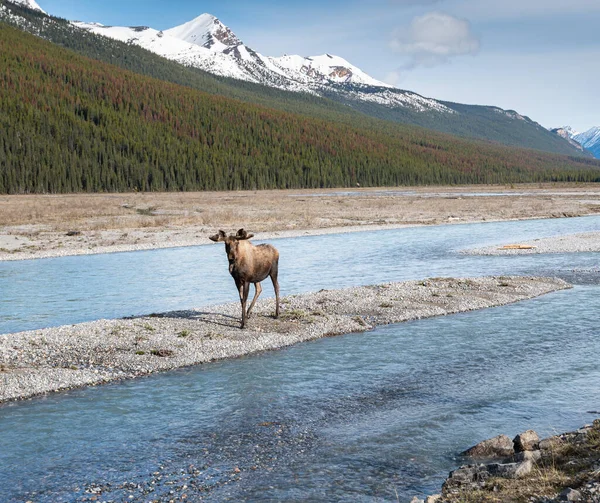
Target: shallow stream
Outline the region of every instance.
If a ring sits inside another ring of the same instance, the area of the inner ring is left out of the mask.
[[[407,229],[276,241],[283,258],[281,285],[286,293],[413,278],[499,274],[557,274],[577,283],[575,288],[509,306],[383,327],[371,332],[323,339],[282,350],[99,387],[82,389],[0,407],[0,502],[112,501],[178,501],[185,494],[187,501],[409,501],[413,496],[437,492],[448,471],[460,464],[457,453],[482,439],[501,433],[512,435],[531,427],[544,435],[576,428],[600,415],[600,343],[597,320],[600,304],[597,254],[536,255],[521,257],[475,257],[456,254],[459,248],[600,229],[600,217],[578,219],[514,222]],[[4,332],[30,324],[27,309],[37,314],[36,324],[63,324],[96,317],[173,309],[234,300],[235,291],[226,274],[226,261],[221,246],[10,263],[11,275],[33,288],[36,283],[30,269],[37,269],[50,300],[39,294],[26,304],[14,289],[12,321],[4,326]],[[78,286],[71,303],[60,301],[59,284],[69,276]],[[194,291],[199,277],[206,286]],[[79,278],[94,277],[79,286]],[[221,290],[211,286],[224,281]],[[57,282],[51,287],[50,271]]]

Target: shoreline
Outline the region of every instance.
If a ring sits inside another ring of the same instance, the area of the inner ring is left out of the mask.
[[[84,248],[78,247],[43,250],[12,252],[0,251],[0,262],[5,262],[78,256],[133,252],[212,245],[214,243],[204,236],[198,236],[199,230],[187,229],[187,233],[192,235],[178,241],[171,241],[171,232],[167,229],[157,236],[157,240],[151,243],[135,244],[124,244]],[[571,234],[546,238],[535,238],[519,243],[528,247],[523,249],[509,249],[500,244],[481,248],[461,250],[460,253],[474,255],[503,255],[559,253],[600,252],[600,230],[585,233]],[[332,227],[262,232],[252,240],[260,242],[269,240],[363,232],[371,232],[431,226],[472,224],[515,221],[536,220],[540,217],[524,218],[464,221],[450,221],[445,223],[397,224],[369,224],[341,227]],[[202,229],[201,232],[208,234],[208,229]],[[583,215],[580,217],[591,216],[595,215]]]
[[[219,229],[233,231],[243,228],[255,234],[258,240],[384,230],[423,226],[591,216],[600,214],[600,188],[599,184],[575,185],[561,184],[529,185],[516,186],[390,187],[362,189],[317,189],[266,191],[187,193],[137,193],[0,196],[0,261],[27,260],[68,256],[126,252],[202,245],[211,243],[207,237]]]
[[[189,366],[277,349],[318,338],[369,331],[378,326],[499,306],[570,288],[569,284],[557,278],[504,276],[473,278],[440,278],[322,291],[281,298],[281,317],[277,320],[272,317],[273,299],[258,301],[247,329],[239,329],[240,308],[238,302],[202,309],[156,314],[138,317],[96,321],[4,335],[0,337],[0,403],[30,398],[44,394],[138,377]]]
[[[494,256],[505,255],[522,255],[556,253],[577,253],[600,252],[600,231],[592,231],[590,232],[562,235],[546,238],[536,238],[516,243],[508,243],[472,249],[461,250],[461,254],[474,255]]]
[[[458,455],[460,461],[466,462],[450,472],[442,486],[440,493],[421,499],[415,496],[411,503],[461,503],[466,502],[493,503],[515,501],[527,501],[533,503],[559,503],[567,501],[600,502],[600,479],[598,475],[598,461],[600,457],[600,419],[595,419],[591,424],[587,424],[575,430],[540,438],[535,430],[530,429],[518,434],[512,440],[505,433],[480,442]]]

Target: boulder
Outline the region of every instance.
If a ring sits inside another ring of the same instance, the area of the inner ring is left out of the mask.
[[[563,442],[560,438],[559,436],[552,436],[547,438],[543,439],[539,442],[539,449],[542,450],[552,450]]]
[[[519,434],[513,439],[514,447],[515,452],[531,451],[539,449],[539,437],[537,433],[533,430],[528,430],[524,432]]]
[[[456,470],[450,472],[449,476],[443,484],[443,492],[453,492],[460,489],[477,489],[482,487],[490,476],[487,466],[483,464],[477,465],[468,465],[462,466]]]
[[[481,442],[461,453],[464,456],[475,458],[491,459],[498,458],[506,458],[514,455],[514,447],[513,442],[507,435],[500,435]]]
[[[566,489],[562,491],[559,497],[560,501],[573,502],[577,502],[582,500],[582,496],[580,492],[571,488],[566,488]]]
[[[450,472],[449,476],[444,483],[442,493],[446,495],[459,492],[475,490],[483,488],[487,480],[492,477],[496,477],[510,479],[516,479],[521,478],[529,474],[533,468],[533,464],[532,460],[528,459],[524,461],[512,463],[500,463],[469,465],[462,466],[456,470]],[[430,500],[435,502],[436,500]]]
[[[531,472],[533,468],[533,463],[530,459],[525,461],[513,463],[495,464],[491,464],[487,466],[489,472],[491,476],[512,479],[522,478]]]
[[[442,495],[440,494],[434,494],[436,495],[432,495],[428,496],[425,500],[425,503],[437,503],[442,499]]]
[[[541,450],[534,450],[532,451],[522,451],[515,454],[512,459],[513,462],[520,462],[530,460],[535,463],[541,459],[542,455]]]

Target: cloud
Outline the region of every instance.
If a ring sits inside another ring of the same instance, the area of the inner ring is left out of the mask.
[[[480,47],[480,40],[472,31],[470,24],[467,20],[457,18],[441,12],[431,12],[421,16],[415,17],[409,26],[399,28],[394,31],[390,44],[392,49],[398,53],[408,55],[410,59],[405,69],[421,66],[432,67],[447,62],[451,57],[476,54]]]

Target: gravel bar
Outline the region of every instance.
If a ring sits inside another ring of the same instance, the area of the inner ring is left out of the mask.
[[[461,253],[472,255],[517,255],[530,254],[553,253],[570,253],[593,252],[600,252],[600,232],[589,232],[545,238],[534,239],[517,243],[509,243],[467,250],[463,250]]]
[[[247,329],[240,330],[240,306],[238,302],[202,309],[154,314],[148,316],[98,321],[4,335],[0,335],[0,402],[23,399],[56,391],[132,378],[158,372],[275,349],[318,338],[356,332],[366,332],[377,326],[503,305],[569,288],[569,284],[557,278],[503,276],[475,278],[438,278],[333,290],[282,297],[280,319],[274,319],[274,298],[258,301]]]

